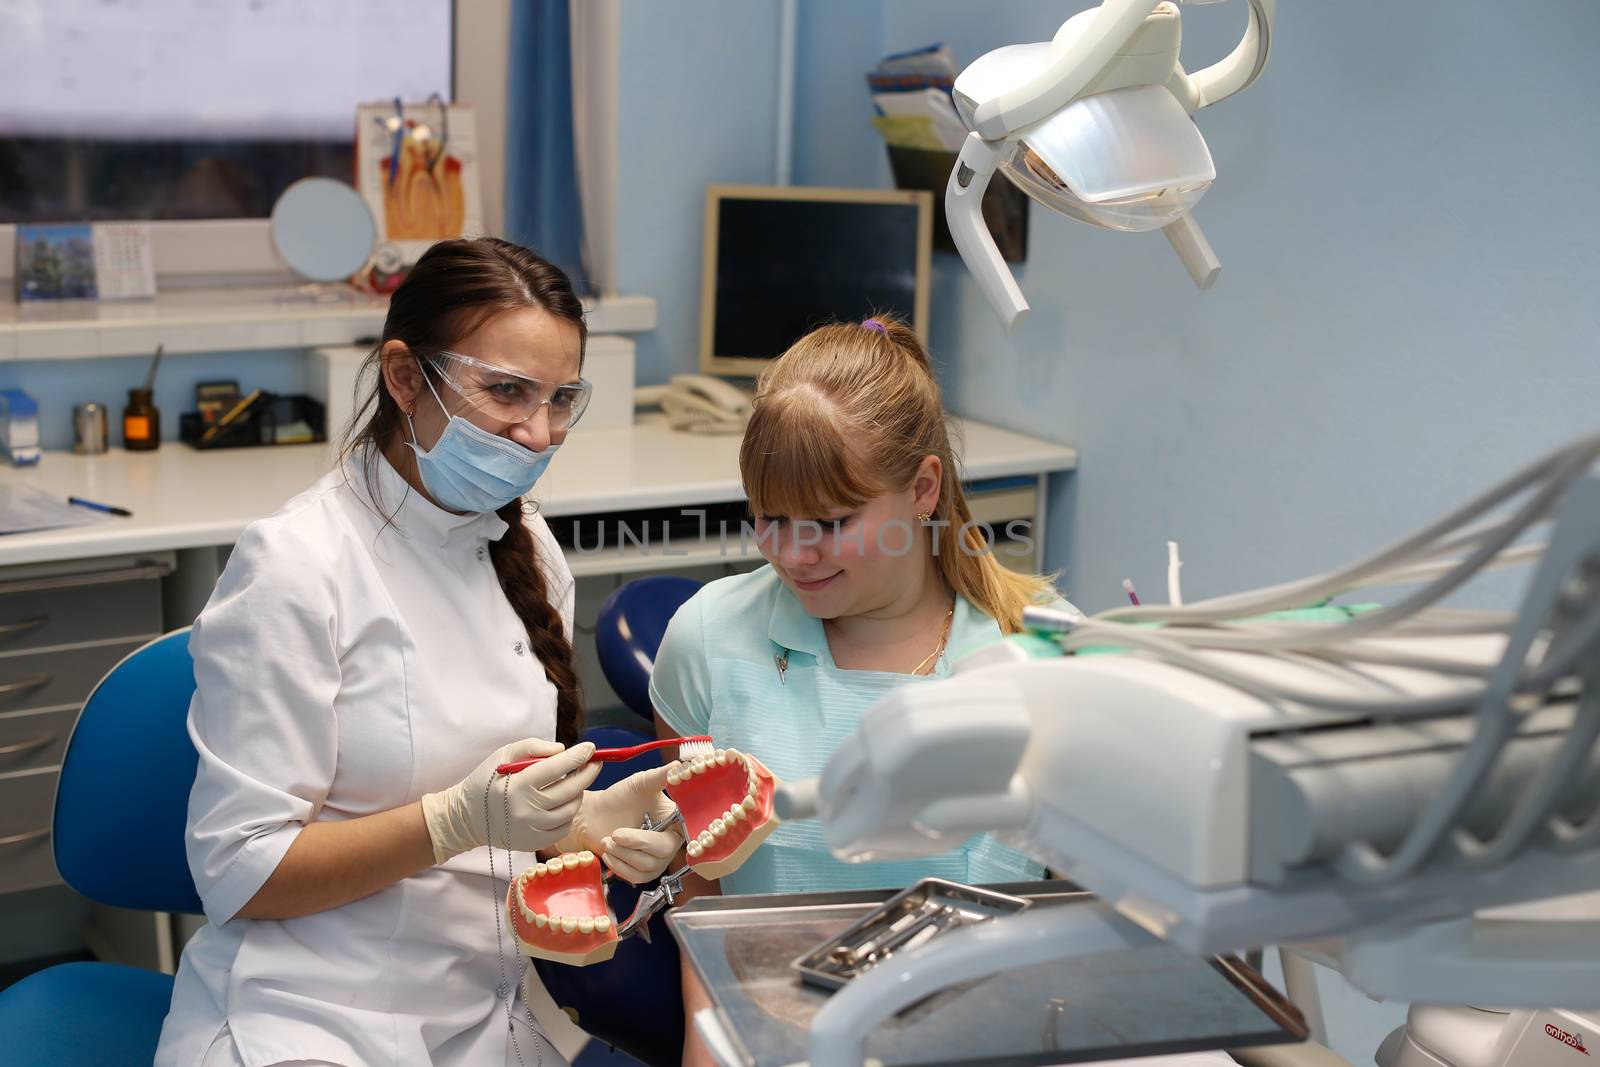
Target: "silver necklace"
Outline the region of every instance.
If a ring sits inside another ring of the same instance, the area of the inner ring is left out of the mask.
[[[487,844],[500,974],[497,996],[504,1002],[509,1039],[521,1067],[527,1067],[514,1030],[513,991],[506,983],[507,969],[500,916],[502,895],[497,890],[493,841]],[[543,1043],[537,1023],[525,996],[524,1008],[536,1048],[536,1067],[543,1067]],[[509,776],[500,776],[503,782],[505,839],[510,840],[511,820],[509,805]],[[494,779],[492,777],[485,787],[485,827],[489,827],[491,814],[490,801]],[[508,885],[507,896],[514,879],[510,848],[506,860]],[[522,984],[531,961],[524,961],[517,978],[518,987]]]

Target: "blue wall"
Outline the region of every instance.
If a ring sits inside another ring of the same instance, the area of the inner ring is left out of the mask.
[[[620,64],[617,199],[617,285],[621,291],[643,293],[658,300],[657,330],[637,338],[637,380],[647,385],[696,368],[704,191],[709,182],[767,184],[773,178],[778,14],[777,4],[719,0],[667,4],[630,0],[622,6]]]
[[[1115,604],[1124,575],[1152,593],[1163,588],[1164,540],[1183,542],[1186,590],[1195,595],[1231,591],[1323,569],[1408,530],[1563,439],[1596,427],[1600,385],[1600,216],[1570,199],[1600,167],[1591,41],[1600,30],[1600,8],[1583,0],[1544,3],[1535,19],[1522,6],[1477,0],[1449,5],[1361,2],[1280,5],[1277,47],[1261,83],[1197,117],[1219,167],[1219,180],[1196,211],[1225,267],[1211,292],[1196,290],[1160,234],[1114,235],[1035,210],[1030,260],[1018,276],[1035,309],[1015,335],[1007,338],[956,260],[939,257],[933,340],[953,405],[963,413],[1080,445],[1084,464],[1054,513],[1049,557],[1084,608]],[[984,9],[953,0],[887,0],[886,50],[944,38],[965,61],[1004,42],[1046,39],[1067,14],[1059,3],[1019,2]],[[1221,55],[1238,38],[1243,6],[1185,8],[1191,66]]]

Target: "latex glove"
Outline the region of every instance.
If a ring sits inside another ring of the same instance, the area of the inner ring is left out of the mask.
[[[600,855],[606,866],[622,879],[636,884],[653,880],[665,870],[685,842],[676,828],[653,831],[640,829],[647,812],[658,826],[674,814],[675,806],[663,791],[671,765],[637,773],[603,790],[584,792],[579,809],[572,822],[572,832],[559,846],[568,851],[590,850]]]
[[[600,771],[600,764],[587,764],[595,746],[587,741],[567,750],[557,743],[531,737],[499,748],[458,784],[445,790],[424,795],[421,805],[438,864],[460,853],[489,844],[503,849],[532,852],[550,845],[570,832],[572,821],[581,808],[585,789]],[[496,766],[528,756],[550,757],[505,778],[494,773]],[[486,811],[485,791],[492,788]]]

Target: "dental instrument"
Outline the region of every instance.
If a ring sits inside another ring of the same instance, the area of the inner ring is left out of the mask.
[[[962,885],[930,876],[903,890],[839,934],[796,959],[791,967],[806,981],[825,988],[836,989],[899,952],[913,950],[941,933],[1023,910],[1032,903],[1028,899],[983,888]]]
[[[945,209],[952,237],[971,273],[1009,332],[1030,308],[986,226],[980,209],[984,191],[997,170],[1032,199],[1082,222],[1123,231],[1162,230],[1198,287],[1209,288],[1221,265],[1191,213],[1217,174],[1212,158],[1192,113],[1247,88],[1263,73],[1270,49],[1275,0],[1249,0],[1248,22],[1240,42],[1226,59],[1190,75],[1179,62],[1181,31],[1179,7],[1160,0],[1107,0],[1065,21],[1051,41],[1007,46],[988,53],[967,67],[955,81],[952,99],[970,131],[946,186]]]
[[[1079,623],[1040,608],[1026,613],[1030,632],[963,659],[950,679],[889,694],[870,710],[815,783],[784,788],[779,807],[800,818],[813,803],[832,851],[844,860],[936,855],[979,831],[991,831],[1096,894],[1139,928],[1199,957],[1282,944],[1338,970],[1370,995],[1441,1004],[1496,1004],[1500,1050],[1530,1034],[1526,1049],[1565,1046],[1600,1018],[1576,1013],[1600,1007],[1600,588],[1600,434],[1561,448],[1411,536],[1329,574],[1186,605],[1119,607]],[[812,1064],[859,1064],[865,1031],[931,988],[1118,943],[1118,931],[1091,913],[1030,911],[898,953],[894,973],[870,971],[833,996],[811,1027]],[[1439,603],[1481,572],[1512,563],[1537,563],[1516,612],[1468,610]],[[1420,586],[1387,606],[1308,621],[1297,610],[1349,592],[1401,584]],[[1407,1033],[1387,1067],[1414,1067],[1450,1044]],[[1549,539],[1533,546],[1521,539],[1546,525]]]

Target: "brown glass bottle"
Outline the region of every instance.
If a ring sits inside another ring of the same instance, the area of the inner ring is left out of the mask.
[[[156,450],[160,443],[160,431],[159,412],[153,403],[151,391],[146,389],[130,389],[128,402],[123,414],[123,442],[126,449],[132,451]]]

